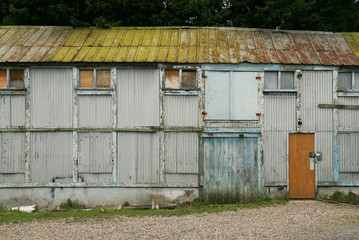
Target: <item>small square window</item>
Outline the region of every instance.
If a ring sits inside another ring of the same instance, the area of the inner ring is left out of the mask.
[[[165,73],[165,88],[170,89],[195,89],[197,88],[197,84],[196,71],[192,70],[184,70],[180,69],[178,70],[166,70]]]
[[[338,90],[350,90],[352,85],[351,83],[352,73],[350,72],[339,72],[338,75]]]
[[[276,71],[272,72],[265,72],[264,84],[264,88],[267,90],[279,90],[277,89],[286,90],[290,90],[294,89],[294,72],[279,72]]]
[[[0,72],[0,88],[9,88],[7,87],[14,88],[25,88],[24,79],[24,70],[22,69],[11,69],[9,70],[5,69],[1,69]],[[9,80],[8,78],[8,72],[9,73]]]
[[[110,88],[111,86],[111,71],[108,69],[81,69],[79,72],[79,88]]]

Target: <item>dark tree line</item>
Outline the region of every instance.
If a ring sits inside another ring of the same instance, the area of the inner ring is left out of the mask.
[[[0,25],[36,25],[89,26],[105,27],[118,26],[227,26],[257,28],[282,29],[335,31],[359,31],[359,2],[352,0],[131,0],[0,0]]]

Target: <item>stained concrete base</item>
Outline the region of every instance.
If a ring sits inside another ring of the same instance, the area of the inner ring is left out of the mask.
[[[154,201],[160,205],[174,203],[180,204],[185,202],[189,202],[198,197],[198,189],[194,188],[2,188],[0,191],[0,207],[12,207],[30,205],[36,204],[45,207],[56,207],[70,199],[74,202],[84,205],[88,207],[93,207],[97,205],[113,205],[127,201],[131,204],[148,205],[152,205]]]

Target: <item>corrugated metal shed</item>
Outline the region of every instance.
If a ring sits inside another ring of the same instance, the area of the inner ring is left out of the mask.
[[[354,36],[344,34],[350,45],[350,47],[341,33],[273,30],[233,28],[201,27],[135,27],[102,29],[91,28],[77,29],[69,27],[48,27],[2,26],[0,30],[0,62],[158,62],[181,63],[239,63],[243,62],[256,63],[310,64],[319,65],[359,65],[359,60],[350,48],[359,49]]]

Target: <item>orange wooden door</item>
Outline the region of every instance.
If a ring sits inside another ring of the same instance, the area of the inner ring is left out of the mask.
[[[310,152],[314,152],[314,134],[310,133],[298,133],[294,134],[290,134],[289,137],[289,198],[315,198],[315,179],[314,160],[310,161]]]

